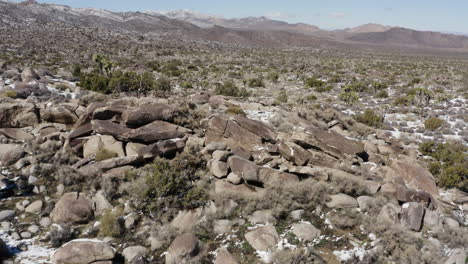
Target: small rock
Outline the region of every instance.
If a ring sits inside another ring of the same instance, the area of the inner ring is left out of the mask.
[[[39,227],[35,225],[30,225],[32,226],[28,227],[28,231],[34,234],[38,232],[39,232]]]
[[[359,206],[357,200],[354,198],[348,195],[341,193],[342,194],[332,195],[330,196],[331,200],[330,201],[326,203],[326,206],[330,208],[354,208]]]
[[[52,223],[51,219],[49,217],[45,217],[41,219],[40,222],[39,222],[42,227],[49,227]]]
[[[259,251],[267,251],[275,247],[279,241],[279,237],[274,226],[272,225],[268,225],[266,226],[257,228],[253,230],[246,233],[245,238],[250,245],[255,249]]]
[[[42,200],[38,200],[36,201],[35,201],[25,208],[25,211],[28,213],[37,214],[41,212],[43,204]]]
[[[15,216],[15,211],[11,210],[2,210],[4,211],[0,211],[0,221],[12,220]]]
[[[21,238],[26,239],[28,239],[32,237],[32,234],[29,232],[21,232],[21,235],[20,233]]]
[[[226,162],[214,160],[214,161],[211,162],[210,167],[210,171],[213,175],[214,176],[218,178],[223,178],[227,176],[229,167],[228,168],[228,164]]]
[[[166,264],[196,263],[201,257],[203,252],[203,246],[202,242],[198,240],[196,236],[190,233],[187,233],[180,235],[174,239],[170,246],[166,255]]]
[[[127,263],[131,263],[134,260],[140,257],[144,257],[147,253],[147,249],[145,247],[141,246],[130,246],[132,247],[128,247],[123,250],[122,254],[127,262]]]
[[[241,183],[242,179],[238,174],[231,172],[232,173],[228,173],[230,174],[228,175],[226,180],[231,183],[237,185]]]
[[[307,223],[297,223],[293,225],[293,231],[292,229],[293,234],[294,234],[301,239],[307,241],[311,241],[320,236],[320,231],[311,224]]]
[[[217,251],[215,262],[214,264],[238,264],[238,263],[235,259],[226,249],[222,248]]]

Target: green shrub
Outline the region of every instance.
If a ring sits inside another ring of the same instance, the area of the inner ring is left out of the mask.
[[[109,78],[108,78],[97,73],[92,73],[88,74],[82,74],[81,77],[79,85],[80,86],[88,90],[89,90],[105,94],[109,94],[113,91],[109,88]]]
[[[17,96],[17,92],[12,90],[9,90],[5,92],[4,95],[4,96],[12,98],[16,98]]]
[[[268,79],[274,83],[277,83],[279,79],[279,74],[276,72],[270,72],[268,75]]]
[[[377,128],[381,128],[383,125],[383,121],[384,121],[382,116],[377,114],[372,110],[367,108],[363,114],[357,115],[355,119],[359,122],[367,125],[373,127]]]
[[[249,96],[249,92],[244,88],[240,89],[231,81],[226,81],[223,83],[216,83],[215,92],[218,95],[230,96],[237,97],[247,97]]]
[[[116,152],[110,151],[106,149],[100,149],[96,154],[95,160],[99,162],[105,160],[118,157],[118,154]]]
[[[262,78],[260,77],[256,77],[258,78],[253,78],[248,80],[248,82],[247,82],[249,87],[254,88],[261,87],[265,87],[265,85]]]
[[[161,158],[156,158],[152,164],[145,167],[146,172],[140,177],[144,177],[144,185],[138,187],[137,199],[137,203],[140,208],[154,217],[163,214],[165,210],[171,208],[179,210],[186,209],[191,209],[199,207],[205,204],[208,200],[208,196],[203,189],[199,189],[193,185],[194,180],[200,175],[199,171],[205,169],[205,164],[202,158],[192,153],[184,152],[171,161]]]
[[[430,172],[434,175],[439,186],[447,188],[459,188],[464,191],[468,191],[468,147],[454,143],[437,143],[433,141],[428,141],[420,145],[419,150],[423,155],[433,157],[436,161],[431,163],[429,167]]]
[[[338,97],[339,97],[340,100],[344,102],[348,105],[351,105],[359,100],[359,97],[357,93],[353,91],[347,92],[348,91],[343,91],[345,92],[340,93]]]
[[[192,83],[188,81],[185,81],[181,83],[180,86],[185,89],[189,89],[193,88],[193,87]]]
[[[154,82],[154,90],[158,91],[159,92],[170,92],[172,88],[171,83],[167,78],[163,77],[160,78]]]
[[[159,71],[159,70],[161,66],[161,64],[157,61],[150,61],[146,63],[146,66],[153,71]]]
[[[379,98],[388,98],[389,96],[387,91],[386,90],[382,90],[378,92],[376,96]]]
[[[276,105],[279,105],[283,103],[287,103],[288,99],[288,96],[285,90],[282,90],[278,96],[276,97],[275,102]]]
[[[225,110],[226,115],[227,114],[234,115],[246,115],[246,114],[242,109],[241,107],[237,106],[231,106]]]
[[[442,126],[444,122],[443,120],[435,117],[431,117],[424,121],[425,129],[428,130],[432,131],[436,130]]]
[[[327,92],[331,91],[333,87],[332,85],[325,85],[323,86],[317,86],[315,89],[315,91],[320,93]]]
[[[81,66],[79,64],[75,64],[73,67],[72,74],[73,77],[80,77],[81,75]]]
[[[307,88],[320,87],[325,86],[326,83],[322,81],[315,78],[308,78],[305,82],[306,89]]]
[[[118,237],[123,233],[124,229],[122,225],[122,221],[123,211],[122,209],[116,209],[115,211],[109,210],[108,210],[102,215],[101,219],[101,223],[99,227],[99,233],[101,236],[108,237]]]

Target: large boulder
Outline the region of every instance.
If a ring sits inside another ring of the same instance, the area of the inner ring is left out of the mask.
[[[51,219],[56,223],[72,224],[81,223],[86,223],[93,218],[93,205],[92,200],[82,193],[71,192],[73,193],[65,193],[55,205],[55,207],[51,213]]]
[[[4,166],[9,166],[13,164],[24,156],[24,150],[22,146],[15,144],[0,144],[0,163]]]
[[[9,101],[0,103],[0,128],[10,128],[12,127],[17,128],[30,126],[34,126],[39,123],[38,115],[37,114],[35,105],[30,103],[20,102],[14,101],[13,100]]]
[[[74,111],[75,109],[71,108],[66,105],[47,105],[40,109],[40,115],[43,120],[47,122],[66,124],[75,124],[77,121],[79,117]],[[78,108],[78,106],[75,107]]]
[[[365,156],[364,145],[360,142],[355,140],[349,139],[337,133],[318,129],[316,128],[309,128],[303,133],[296,133],[291,136],[291,140],[301,146],[307,149],[319,149],[335,157],[345,157],[345,155],[349,155],[354,156],[354,155]]]
[[[306,165],[310,158],[309,159],[310,153],[298,145],[294,143],[288,142],[282,142],[278,145],[278,149],[281,154],[285,159],[294,163],[299,166],[303,166]]]
[[[21,141],[26,141],[31,140],[34,138],[31,134],[27,132],[22,129],[18,128],[2,128],[4,129],[0,129],[0,134],[1,134],[11,139]]]
[[[166,264],[180,264],[197,263],[204,254],[204,247],[202,242],[198,240],[196,236],[190,233],[185,233],[175,238],[171,244],[165,257],[166,261]]]
[[[435,182],[434,178],[430,172],[426,169],[420,166],[415,162],[404,161],[400,160],[392,160],[390,166],[391,170],[386,171],[388,172],[387,176],[394,179],[400,177],[402,178],[407,186],[414,189],[424,191],[430,194],[434,197],[439,197],[438,189]]]
[[[123,147],[123,143],[114,139],[112,136],[106,135],[101,136],[93,136],[84,144],[83,149],[83,157],[87,158],[94,155],[100,151],[105,150],[114,153],[119,157],[124,157],[125,153]]]
[[[421,230],[425,211],[423,205],[422,207],[419,203],[413,202],[409,202],[411,203],[406,203],[402,205],[402,209],[400,219],[400,223],[405,227],[409,229],[417,232]]]
[[[167,105],[163,104],[151,104],[149,105],[143,105],[137,108],[124,111],[122,115],[122,119],[128,126],[133,127],[137,127],[145,125],[158,120],[168,121],[172,121],[176,113],[175,109]]]
[[[348,195],[341,193],[340,194],[332,195],[330,196],[330,200],[326,204],[327,207],[332,208],[355,208],[359,207],[358,203],[356,199]]]
[[[92,128],[94,132],[102,135],[110,135],[120,140],[125,140],[127,139],[126,134],[131,132],[132,130],[123,125],[119,123],[114,122],[110,120],[92,120],[91,122]]]
[[[174,139],[183,137],[190,132],[190,130],[167,122],[158,120],[129,132],[123,136],[131,140],[146,143],[153,143],[162,140]]]
[[[260,227],[246,233],[245,238],[252,247],[258,251],[267,251],[273,249],[277,245],[279,241],[279,237],[275,228],[273,225],[268,225],[266,226]]]
[[[259,180],[258,176],[260,167],[254,163],[238,156],[231,156],[228,160],[228,164],[232,172],[240,176],[247,181],[259,181]]]
[[[258,180],[264,184],[266,186],[275,187],[279,187],[285,185],[283,184],[291,183],[295,183],[299,182],[299,177],[296,175],[290,173],[282,172],[281,171],[268,168],[262,166],[259,170],[258,176]]]
[[[165,140],[146,146],[140,148],[137,152],[138,155],[146,159],[150,158],[159,157],[164,157],[168,158],[175,157],[176,153],[184,149],[185,145],[185,140],[181,139],[168,139],[170,140]]]
[[[51,259],[53,263],[58,264],[89,264],[94,263],[111,264],[115,256],[115,250],[103,242],[98,240],[84,239],[78,239],[67,243],[56,250],[53,255]]]
[[[301,239],[307,241],[311,241],[320,236],[320,230],[319,230],[311,224],[309,223],[295,223],[297,224],[293,224],[293,231],[292,229],[293,234],[300,238]]]
[[[25,68],[21,73],[21,78],[23,82],[29,82],[40,79],[39,75],[31,68],[27,67],[29,68]]]
[[[234,117],[234,121],[243,128],[251,132],[256,134],[262,138],[263,140],[268,142],[275,143],[277,139],[277,135],[275,131],[271,128],[265,124],[259,121],[255,120],[248,119],[248,118],[242,115],[238,115]]]
[[[428,207],[431,205],[435,206],[432,196],[428,193],[424,191],[420,191],[408,188],[402,185],[398,185],[396,188],[396,192],[395,197],[398,201],[403,202],[417,202],[422,204],[426,207]]]
[[[389,203],[385,205],[384,205],[381,210],[378,216],[377,217],[377,221],[384,223],[395,224],[399,224],[399,213],[401,212],[401,208],[399,206]]]
[[[244,127],[239,124],[236,120],[232,120],[219,116],[215,116],[208,121],[205,143],[209,144],[213,142],[224,142],[232,149],[240,147],[248,151],[255,151],[260,149],[263,145],[263,141],[270,140],[273,136],[266,132],[267,131],[264,127],[261,131],[264,131],[263,135],[268,139],[262,138],[262,134],[258,134],[254,131],[249,131],[256,125],[261,126],[257,123],[249,123],[242,118],[238,118],[239,121]]]

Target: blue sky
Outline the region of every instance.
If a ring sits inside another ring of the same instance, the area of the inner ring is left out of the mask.
[[[228,1],[210,0],[84,0],[43,0],[39,1],[69,5],[75,7],[90,7],[103,8],[115,11],[133,11],[156,10],[165,11],[179,9],[190,9],[205,13],[227,17],[264,16],[290,22],[303,22],[316,25],[326,29],[333,29],[351,27],[367,23],[377,23],[386,25],[406,27],[421,30],[429,30],[449,32],[461,32],[468,33],[468,1],[464,0],[338,0],[235,0]]]

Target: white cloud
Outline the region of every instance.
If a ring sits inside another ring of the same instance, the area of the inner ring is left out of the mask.
[[[271,19],[286,19],[295,17],[295,15],[287,14],[284,13],[279,11],[272,11],[265,14],[265,17],[267,17]]]
[[[346,14],[342,12],[334,12],[329,15],[335,18],[342,18],[346,16]]]

